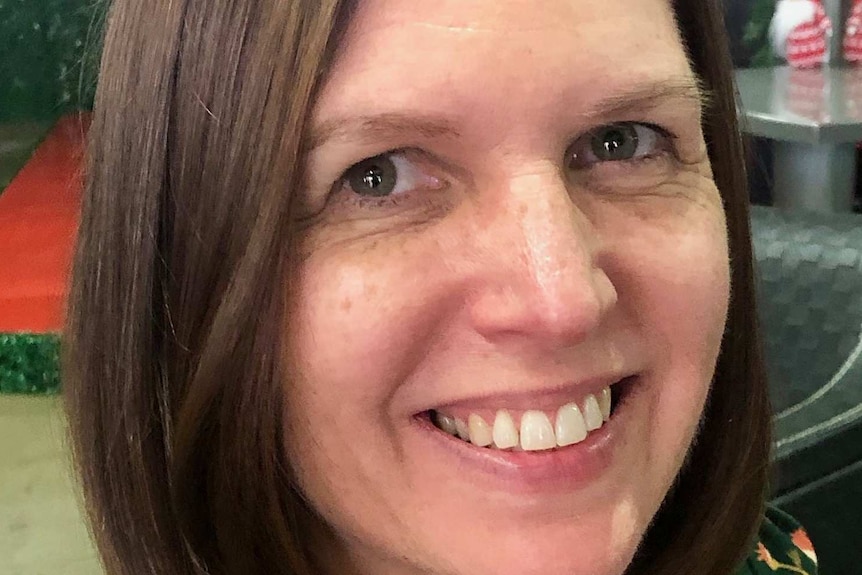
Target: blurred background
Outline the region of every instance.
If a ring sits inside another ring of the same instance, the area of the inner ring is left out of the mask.
[[[771,499],[805,524],[816,546],[823,574],[862,575],[862,285],[862,226],[859,157],[862,138],[862,69],[848,63],[841,45],[848,28],[854,34],[853,0],[823,0],[822,9],[833,25],[822,67],[796,69],[777,57],[769,37],[777,0],[724,0],[739,95],[739,116],[746,139],[754,240],[759,288],[758,313],[762,326],[776,430]],[[0,463],[0,575],[100,574],[98,561],[83,522],[69,464],[58,400],[62,386],[57,363],[66,286],[80,203],[81,161],[97,77],[101,32],[108,0],[0,0]]]

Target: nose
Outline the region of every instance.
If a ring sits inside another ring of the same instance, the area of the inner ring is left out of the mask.
[[[470,317],[474,329],[489,341],[523,338],[558,346],[571,346],[583,340],[601,324],[604,317],[617,301],[617,292],[609,277],[599,266],[599,239],[592,225],[571,199],[566,183],[559,174],[538,173],[511,179],[504,189],[481,215],[474,234],[479,260],[474,263],[477,274],[470,304]]]

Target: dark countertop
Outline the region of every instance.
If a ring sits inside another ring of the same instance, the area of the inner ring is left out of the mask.
[[[0,123],[0,195],[17,173],[25,164],[38,145],[47,134],[55,121],[38,120],[36,121],[21,121]]]

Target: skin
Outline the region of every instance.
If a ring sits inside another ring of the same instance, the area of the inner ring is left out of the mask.
[[[334,533],[321,556],[329,572],[373,574],[620,574],[625,569],[680,468],[693,439],[713,375],[727,313],[729,276],[725,219],[700,128],[701,106],[668,2],[659,0],[600,3],[580,0],[520,0],[366,0],[361,2],[313,112],[313,136],[298,239],[301,260],[292,287],[285,359],[293,374],[286,386],[286,443],[300,488]],[[530,393],[608,373],[638,373],[610,467],[591,482],[550,490],[513,489],[423,442],[414,415],[437,404],[507,393]],[[622,120],[649,123],[671,132],[645,161],[612,162],[569,169],[569,157],[590,130]],[[413,189],[390,200],[358,197],[339,180],[351,165],[389,150],[404,150]],[[387,114],[385,126],[356,119]]]

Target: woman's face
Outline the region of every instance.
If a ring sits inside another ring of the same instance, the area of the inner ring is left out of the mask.
[[[325,555],[333,570],[369,574],[619,574],[624,570],[681,466],[695,433],[715,367],[728,306],[729,272],[725,219],[700,128],[701,99],[667,0],[595,2],[588,0],[362,0],[314,110],[299,242],[301,260],[291,295],[286,362],[294,373],[287,385],[286,444],[302,491],[338,537]],[[602,414],[609,385],[614,410],[606,422]]]

